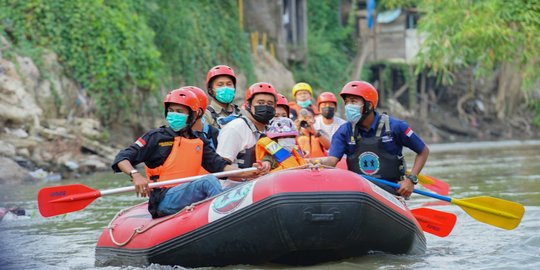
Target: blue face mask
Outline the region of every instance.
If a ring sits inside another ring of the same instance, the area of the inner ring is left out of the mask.
[[[168,112],[166,118],[166,119],[170,126],[174,131],[178,131],[186,127],[187,125],[187,121],[188,115],[183,113],[173,112]]]
[[[230,87],[221,87],[216,89],[216,98],[219,102],[227,104],[231,103],[233,101],[235,94],[235,89]]]
[[[353,125],[357,123],[360,119],[362,117],[362,113],[361,112],[363,108],[363,106],[348,104],[349,105],[345,105],[345,112],[347,121],[351,122]]]
[[[311,100],[308,100],[304,101],[297,101],[297,104],[303,108],[306,108],[312,104],[312,101]]]

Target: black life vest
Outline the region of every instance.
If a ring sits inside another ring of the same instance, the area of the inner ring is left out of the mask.
[[[355,150],[354,154],[347,156],[347,161],[348,169],[360,174],[365,174],[370,176],[395,182],[400,181],[406,169],[403,156],[396,155],[388,153],[384,147],[383,140],[392,140],[392,135],[390,125],[389,116],[384,112],[380,118],[376,133],[374,137],[365,138],[360,135],[359,128],[355,126],[353,131],[355,143]],[[378,185],[391,193],[398,195],[395,189],[385,185]],[[383,127],[385,127],[385,132],[381,135]]]

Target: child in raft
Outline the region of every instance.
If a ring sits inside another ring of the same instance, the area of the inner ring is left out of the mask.
[[[272,171],[276,171],[284,169],[297,167],[306,164],[302,153],[296,144],[296,137],[298,136],[298,132],[292,120],[285,117],[275,117],[270,123],[268,131],[266,133],[266,137],[259,139],[256,145],[256,158],[263,163],[268,162]]]

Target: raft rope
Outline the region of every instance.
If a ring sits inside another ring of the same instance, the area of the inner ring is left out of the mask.
[[[144,202],[122,210],[117,213],[108,225],[107,227],[111,241],[116,245],[120,247],[127,245],[131,241],[135,235],[144,233],[155,226],[169,220],[186,211],[193,211],[197,205],[201,204],[213,199],[223,193],[221,193],[198,202],[193,203],[185,207],[176,213],[163,218],[159,221],[151,224],[151,225],[146,227],[142,225],[134,229],[128,239],[123,242],[118,242],[114,236],[113,231],[116,226],[117,225],[113,224],[116,219],[132,209],[140,206],[148,202]],[[333,169],[334,167],[324,165],[319,163],[315,164],[308,164],[301,165],[296,167],[284,169],[283,171],[288,170],[309,169],[314,170],[318,170],[321,168],[326,168]],[[247,182],[238,185],[238,186],[245,185],[251,181],[245,181]]]

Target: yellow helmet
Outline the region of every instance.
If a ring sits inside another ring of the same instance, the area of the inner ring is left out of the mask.
[[[297,92],[303,90],[308,91],[313,97],[313,92],[312,88],[309,84],[302,82],[295,84],[292,89],[292,97],[294,98]]]

